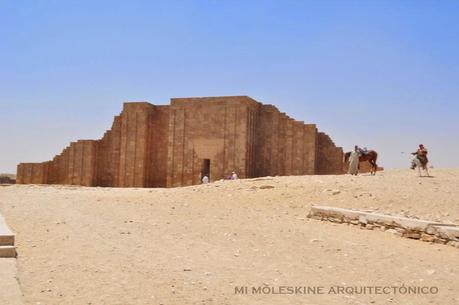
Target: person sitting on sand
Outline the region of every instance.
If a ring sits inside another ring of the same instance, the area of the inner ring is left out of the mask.
[[[237,174],[233,171],[230,177],[231,180],[237,180],[238,178]]]

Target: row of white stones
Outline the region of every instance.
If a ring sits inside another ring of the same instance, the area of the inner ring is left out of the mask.
[[[379,230],[403,237],[414,239],[418,239],[427,242],[446,244],[459,248],[459,226],[452,224],[445,224],[437,222],[387,215],[377,213],[354,210],[339,208],[335,207],[314,205],[311,209],[308,216],[310,218],[325,221],[330,221],[336,223],[344,223],[359,226],[366,229],[373,230]]]

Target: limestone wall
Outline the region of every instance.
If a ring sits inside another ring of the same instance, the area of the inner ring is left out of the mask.
[[[336,147],[335,145],[328,135],[320,131],[318,134],[317,153],[316,174],[332,174],[343,173],[343,151],[341,147]]]
[[[310,124],[306,125],[302,122],[291,119],[284,113],[280,113],[273,105],[260,105],[256,129],[255,150],[257,157],[255,161],[255,176],[296,175],[315,174],[315,165],[317,141],[317,131],[314,124]]]
[[[197,184],[200,183],[204,163],[206,159],[210,161],[210,177],[211,181],[222,179],[235,171],[243,178],[251,176],[253,170],[250,165],[253,158],[253,151],[248,143],[253,142],[254,117],[259,104],[247,97],[222,97],[218,98],[208,98],[172,99],[170,110],[169,127],[167,168],[168,170],[167,187]]]
[[[168,165],[167,161],[168,155],[169,121],[170,106],[155,106],[154,110],[151,114],[149,124],[149,131],[147,153],[147,162],[145,187],[166,187],[167,183],[167,173]]]
[[[121,115],[120,152],[119,161],[119,175],[118,186],[127,187],[146,187],[146,182],[147,156],[147,152],[149,136],[149,124],[152,112],[154,111],[154,106],[148,103],[125,103],[123,111]]]
[[[40,163],[22,163],[18,166],[17,183],[56,184],[68,184],[90,186],[138,187],[172,187],[199,184],[204,173],[210,175],[210,181],[219,180],[230,175],[233,170],[242,178],[273,175],[342,174],[342,149],[336,146],[326,134],[319,132],[314,124],[308,124],[292,119],[272,105],[264,105],[246,96],[232,96],[228,97],[180,98],[171,99],[171,106],[156,106],[146,102],[125,103],[121,115],[115,116],[111,129],[106,132],[100,140],[81,140],[73,142],[51,161]]]

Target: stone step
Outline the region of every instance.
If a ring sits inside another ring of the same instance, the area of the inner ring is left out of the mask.
[[[388,215],[377,213],[370,211],[363,211],[353,210],[329,206],[323,206],[315,205],[311,207],[308,217],[319,220],[358,225],[362,228],[373,230],[377,229],[391,233],[400,236],[413,239],[419,239],[426,242],[432,242],[451,245],[459,249],[459,226],[454,224],[450,224],[433,221],[417,219],[399,216]]]
[[[377,213],[333,207],[331,206],[325,206],[313,205],[308,216],[311,218],[316,218],[318,219],[331,217],[337,219],[344,219],[355,220],[364,223],[371,222],[390,226],[401,227],[415,231],[425,231],[430,226],[440,226],[445,224],[433,221],[416,219],[399,216],[395,216]]]
[[[15,236],[13,235],[2,235],[0,232],[0,246],[14,246]]]
[[[10,230],[2,216],[0,214],[0,246],[14,246],[15,238],[15,237],[14,233]]]
[[[16,247],[14,246],[0,246],[0,258],[14,258],[17,256]]]

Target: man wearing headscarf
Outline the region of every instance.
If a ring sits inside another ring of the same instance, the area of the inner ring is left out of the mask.
[[[428,153],[427,149],[425,148],[423,144],[420,144],[418,150],[415,152],[411,154],[416,156],[416,157],[420,162],[423,168],[426,168],[428,161],[427,155]],[[415,164],[414,163],[412,166],[413,170],[415,166]]]

